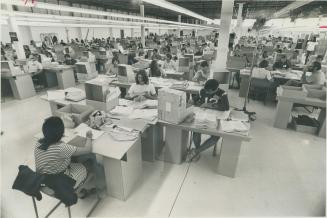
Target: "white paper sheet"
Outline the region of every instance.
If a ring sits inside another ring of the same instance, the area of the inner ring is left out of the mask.
[[[63,90],[56,90],[52,91],[47,91],[47,98],[50,102],[50,100],[65,99],[65,91]]]
[[[117,106],[112,110],[111,109],[110,114],[117,115],[121,115],[128,116],[133,112],[133,108],[129,106],[125,107],[127,106]]]
[[[249,116],[242,111],[237,111],[233,110],[233,112],[232,110],[230,116],[231,120],[232,120],[245,121],[243,122],[249,121]]]
[[[74,129],[74,132],[78,135],[82,137],[86,137],[86,135],[87,131],[91,130],[93,135],[92,134],[92,139],[96,139],[100,137],[104,132],[103,131],[95,130],[91,128],[87,125],[84,123],[80,124],[79,126]]]
[[[248,132],[249,128],[242,122],[241,121],[237,121],[229,120],[231,121],[222,120],[220,121],[221,129],[222,131],[227,132]]]
[[[135,109],[132,114],[130,114],[129,118],[132,119],[142,119],[151,121],[157,118],[158,114],[158,110],[156,109]]]

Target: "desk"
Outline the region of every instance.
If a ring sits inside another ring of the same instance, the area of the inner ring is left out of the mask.
[[[29,73],[23,73],[25,74],[20,74],[13,76],[5,75],[7,76],[2,75],[0,79],[4,79],[9,80],[10,86],[12,90],[14,97],[21,100],[27,98],[35,96],[36,94],[32,79],[31,74]]]
[[[223,141],[217,167],[217,172],[222,175],[230,177],[235,177],[241,146],[243,141],[250,141],[250,137],[233,133],[229,133],[223,132],[220,128],[214,127],[203,129],[196,126],[195,122],[189,123],[184,122],[180,124],[174,124],[159,120],[160,123],[166,127],[165,151],[164,158],[165,161],[180,164],[183,160],[186,154],[187,147],[189,142],[189,132],[197,132],[202,134],[218,136],[222,137]],[[209,126],[216,126],[214,120],[212,125]]]
[[[163,87],[170,88],[175,83],[179,83],[182,81],[172,79],[168,79],[157,77],[150,77],[150,82],[154,85],[156,89],[165,88]],[[199,92],[203,87],[204,86],[197,83],[191,81],[187,81],[188,85],[189,86],[184,87],[172,88],[174,89],[182,91],[184,91],[189,94],[198,94]],[[122,88],[126,88],[128,89],[131,85],[132,84],[116,81],[112,81],[111,84]]]
[[[73,66],[61,65],[57,65],[59,66],[51,67],[47,67],[47,66],[43,68],[46,78],[47,82],[50,87],[55,85],[56,82],[54,80],[49,74],[54,73],[56,74],[57,84],[59,87],[59,89],[64,89],[75,86],[75,82]]]
[[[304,104],[305,105],[316,106],[322,108],[318,118],[320,125],[319,134],[318,132],[319,137],[326,137],[326,101],[314,98],[298,98],[290,97],[278,96],[278,102],[274,123],[274,127],[284,129],[286,129],[290,119],[293,106],[294,103]]]

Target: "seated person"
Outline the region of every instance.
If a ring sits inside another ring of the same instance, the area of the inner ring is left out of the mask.
[[[176,63],[172,60],[172,56],[171,54],[167,54],[166,56],[166,60],[164,61],[163,66],[162,65],[163,70],[172,70],[176,71],[177,69]]]
[[[208,79],[210,75],[210,70],[209,65],[207,61],[202,61],[200,65],[200,69],[198,70],[193,78],[193,80],[194,82],[205,83]]]
[[[159,50],[155,48],[154,50],[153,48],[153,54],[151,58],[152,60],[156,59],[157,60],[161,60],[161,57],[158,51]]]
[[[194,56],[202,56],[203,55],[203,51],[201,47],[198,47],[196,53],[195,51]]]
[[[326,80],[325,75],[321,70],[321,65],[319,62],[315,61],[316,62],[313,62],[311,66],[305,69],[304,70],[303,75],[302,73],[301,81],[294,80],[290,80],[284,85],[289,86],[293,86],[300,87],[304,84],[321,85],[323,85],[324,84]],[[305,75],[307,74],[307,70],[311,72],[312,74],[309,76]]]
[[[43,174],[58,174],[63,173],[70,177],[76,181],[75,188],[84,182],[87,176],[87,169],[83,164],[79,163],[71,163],[71,157],[92,153],[92,132],[88,131],[86,134],[86,138],[85,145],[80,147],[76,147],[65,143],[61,141],[65,130],[63,121],[58,117],[53,116],[53,117],[48,118],[43,122],[42,130],[44,137],[37,142],[34,151],[36,172]]]
[[[288,60],[287,61],[286,55],[282,55],[279,61],[276,61],[273,66],[273,70],[278,70],[276,69],[282,70],[286,70],[290,69],[291,65]]]
[[[69,54],[65,54],[64,57],[65,59],[64,64],[67,65],[74,65],[78,62],[74,59],[73,60]]]
[[[252,77],[255,78],[262,79],[266,79],[270,81],[272,81],[273,77],[272,79],[271,72],[265,69],[268,67],[268,61],[266,60],[262,60],[259,65],[259,68],[254,68],[252,72]]]
[[[38,60],[39,58],[37,54],[32,54],[31,56],[30,54],[29,60],[27,62],[27,72],[32,73],[38,74],[39,73],[43,70],[43,66],[42,65]]]
[[[200,95],[198,101],[197,99],[196,105],[200,105],[204,108],[208,108],[221,111],[229,111],[229,103],[228,99],[227,94],[223,89],[219,89],[219,82],[214,79],[210,79],[205,83],[204,88],[200,91]],[[212,136],[203,143],[201,145],[201,133],[193,132],[193,140],[195,147],[189,151],[186,157],[186,162],[197,161],[200,157],[200,153],[205,150],[215,145],[218,141],[220,137],[216,136]]]
[[[157,97],[156,91],[154,86],[152,85],[154,84],[149,83],[149,79],[145,71],[146,70],[139,70],[141,71],[137,72],[135,79],[136,83],[133,83],[129,89],[127,95],[126,94],[126,99],[138,101],[143,101],[147,99],[156,99]]]
[[[292,67],[293,67],[301,63],[301,58],[299,56],[299,52],[298,50],[294,50],[291,57],[289,61]]]
[[[106,74],[109,75],[116,75],[118,74],[118,70],[119,60],[116,56],[114,58],[113,56],[112,62],[111,66],[110,64],[108,70]]]
[[[236,44],[232,53],[232,56],[240,57],[241,55],[240,51],[241,53],[241,48],[239,44],[237,44],[237,46]]]
[[[152,61],[150,65],[150,70],[149,72],[151,77],[161,77],[162,72],[157,60],[155,59],[153,60]]]

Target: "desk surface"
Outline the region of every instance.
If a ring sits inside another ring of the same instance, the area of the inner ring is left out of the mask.
[[[307,98],[299,98],[289,97],[281,96],[277,96],[277,99],[281,101],[289,101],[289,102],[302,104],[314,106],[326,108],[326,101],[320,100],[322,99],[306,97]]]
[[[5,79],[9,79],[17,77],[30,76],[34,75],[32,74],[34,73],[24,73],[20,74],[12,75],[7,75],[1,74],[1,78]]]

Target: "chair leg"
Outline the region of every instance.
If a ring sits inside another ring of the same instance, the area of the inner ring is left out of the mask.
[[[69,218],[71,218],[71,213],[70,206],[67,207],[68,211],[68,214]]]
[[[36,218],[39,218],[37,207],[36,202],[34,197],[32,197],[33,204],[35,212]]]
[[[62,203],[60,200],[57,205],[44,217],[47,218],[58,208],[58,206]]]
[[[86,217],[90,217],[93,212],[101,200],[101,198],[97,197],[97,199],[95,203],[89,212],[86,216]]]

